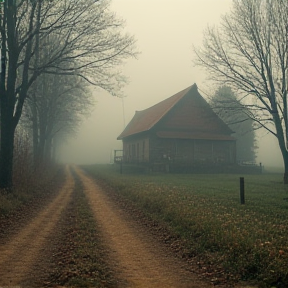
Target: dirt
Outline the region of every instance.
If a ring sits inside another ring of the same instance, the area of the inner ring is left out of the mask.
[[[16,235],[10,235],[1,241],[0,250],[0,285],[5,286],[16,286],[27,278],[33,271],[30,270],[47,243],[47,239],[56,231],[53,230],[59,220],[61,213],[65,208],[70,199],[73,186],[73,179],[68,168],[66,169],[67,177],[65,184],[57,195],[47,206],[42,209],[39,214],[21,229],[14,234]]]
[[[160,246],[158,242],[151,235],[147,234],[143,230],[133,219],[129,219],[123,210],[107,197],[100,187],[90,178],[78,169],[76,171],[84,183],[85,191],[94,214],[95,219],[101,227],[106,243],[110,248],[109,258],[114,268],[120,275],[123,282],[119,283],[119,287],[202,287],[211,287],[210,283],[199,280],[197,276],[186,270],[186,263],[180,261]]]
[[[106,258],[105,260],[117,280],[115,286],[120,288],[129,287],[158,287],[177,287],[204,288],[212,286],[211,281],[201,279],[198,274],[191,271],[187,262],[178,258],[155,238],[145,227],[140,225],[112,198],[90,177],[77,167],[73,167],[74,172],[80,181],[96,223],[101,235],[104,246],[103,254]],[[64,215],[68,209],[71,217],[71,204],[75,189],[75,180],[70,168],[66,167],[66,182],[53,199],[39,211],[37,215],[27,223],[24,221],[22,226],[16,223],[10,223],[18,228],[12,233],[3,234],[0,243],[0,287],[47,287],[49,275],[55,274],[55,253],[58,249],[55,245],[62,246],[66,244],[55,241],[63,233],[61,225],[72,225],[71,221],[60,224],[61,220],[65,219]],[[52,284],[50,276],[49,287],[60,287],[56,282]],[[67,250],[71,250],[67,242]],[[72,287],[84,287],[76,285]]]

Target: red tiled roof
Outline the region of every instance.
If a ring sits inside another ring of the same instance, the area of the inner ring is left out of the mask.
[[[169,137],[178,133],[180,139],[185,135],[189,138],[192,134],[188,137],[185,133],[180,134],[179,130],[187,130],[197,132],[203,135],[206,133],[206,138],[209,135],[221,135],[225,138],[223,135],[227,136],[234,132],[230,130],[230,129],[212,110],[208,104],[199,93],[196,84],[193,85],[162,101],[151,107],[141,111],[137,111],[132,119],[121,134],[119,135],[117,139],[122,139],[129,136],[146,131],[148,131],[158,123],[162,118],[162,122],[169,132],[165,132]],[[185,100],[184,107],[181,111],[173,109],[174,115],[171,110],[183,99],[186,94],[189,99]],[[171,112],[169,117],[164,117],[170,110]],[[231,141],[233,137],[229,136]],[[171,130],[175,131],[172,134]]]

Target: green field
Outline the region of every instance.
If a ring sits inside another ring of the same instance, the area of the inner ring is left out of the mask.
[[[276,281],[288,287],[288,186],[282,185],[282,174],[247,175],[217,174],[204,175],[200,174],[152,174],[128,173],[120,174],[118,165],[92,165],[84,168],[97,177],[106,181],[116,192],[139,208],[150,217],[168,228],[172,233],[185,241],[187,254],[207,262],[211,265],[220,266],[227,277],[244,280],[253,280],[264,283],[269,287]],[[239,176],[245,176],[245,205],[240,205],[239,186]]]

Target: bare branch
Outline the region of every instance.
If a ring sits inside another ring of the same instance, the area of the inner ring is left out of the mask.
[[[233,88],[241,98],[247,110],[247,115],[255,122],[257,127],[262,127],[277,137],[285,165],[286,179],[288,184],[288,115],[287,104],[288,38],[288,2],[283,0],[243,0],[234,2],[232,12],[224,17],[221,26],[217,29],[208,28],[204,34],[203,48],[194,49],[196,56],[195,63],[207,70],[210,78],[221,85],[225,84]]]

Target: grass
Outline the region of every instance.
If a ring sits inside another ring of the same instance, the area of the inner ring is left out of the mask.
[[[288,187],[282,184],[282,174],[245,175],[245,187],[246,205],[240,205],[239,186],[239,175],[217,174],[204,175],[178,174],[156,174],[152,175],[138,174],[120,174],[118,168],[112,165],[95,165],[84,168],[97,177],[106,181],[113,188],[124,197],[136,205],[153,219],[169,228],[172,233],[185,240],[189,255],[196,256],[212,265],[221,265],[225,272],[226,277],[234,278],[240,280],[255,280],[265,286],[269,287],[274,283],[278,282],[288,287],[288,243],[287,239],[288,231]]]
[[[84,193],[82,184],[78,176],[74,173],[76,181],[71,201],[66,211],[62,216],[62,220],[60,236],[60,240],[57,245],[56,257],[54,257],[54,267],[47,280],[48,283],[53,283],[53,288],[56,283],[64,287],[117,287],[117,281],[106,260],[107,250],[104,246],[99,232],[99,228],[96,224],[90,207],[87,199]]]
[[[16,175],[13,180],[13,188],[10,190],[0,189],[0,218],[7,217],[12,214],[16,212],[26,205],[44,196],[44,195],[51,194],[50,191],[63,177],[63,172],[61,166],[55,165],[39,171],[33,173],[30,171],[25,174],[21,175]]]

